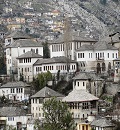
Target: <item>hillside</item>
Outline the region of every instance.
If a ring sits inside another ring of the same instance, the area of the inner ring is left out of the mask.
[[[41,1],[45,6],[49,5],[48,7],[54,8],[59,10],[67,15],[71,17],[75,17],[78,19],[78,23],[77,30],[79,29],[82,30],[86,30],[89,34],[90,36],[90,32],[93,35],[95,35],[97,31],[97,33],[102,35],[104,36],[109,34],[107,33],[111,33],[115,31],[119,31],[120,30],[119,25],[120,27],[120,1],[114,2],[116,0],[106,0],[106,3],[102,3],[101,0],[51,0],[51,2],[48,1],[50,0],[45,0],[43,3],[43,0],[38,0],[39,2]]]
[[[34,10],[39,12],[40,11],[47,11],[55,9],[59,10],[62,13],[69,17],[71,17],[71,21],[73,19],[77,19],[77,22],[71,25],[73,29],[81,31],[87,31],[87,32],[89,36],[99,38],[102,34],[102,37],[110,34],[111,33],[118,31],[120,31],[120,0],[29,0],[32,4],[33,5],[31,5]],[[28,2],[28,0],[15,0],[11,0],[11,2],[17,3],[22,7],[24,6],[25,2]]]

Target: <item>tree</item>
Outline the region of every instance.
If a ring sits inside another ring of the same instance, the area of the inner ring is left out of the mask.
[[[48,43],[46,42],[44,43],[43,44],[43,58],[50,58],[50,51],[48,45]]]
[[[45,130],[73,130],[75,129],[74,120],[71,113],[69,112],[68,107],[66,103],[67,102],[61,102],[59,99],[59,102],[56,98],[52,98],[48,100],[43,104],[43,110],[45,117],[44,126]]]
[[[47,85],[47,82],[50,80],[52,80],[52,75],[50,71],[45,72],[47,73],[40,73],[38,74],[36,79],[33,80],[33,84],[35,88],[36,91],[38,91]]]

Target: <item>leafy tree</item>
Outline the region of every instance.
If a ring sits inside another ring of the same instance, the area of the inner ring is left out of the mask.
[[[41,89],[46,86],[47,82],[50,80],[52,80],[52,75],[50,71],[45,72],[47,73],[39,73],[36,79],[33,80],[33,84],[35,88],[36,91],[37,89],[37,91]]]
[[[64,102],[59,101],[55,98],[52,98],[48,100],[43,104],[43,111],[45,116],[45,120],[44,125],[45,130],[73,130],[75,129],[74,120],[71,113],[69,112],[67,104]]]
[[[42,130],[42,122],[41,124],[40,120],[36,119],[38,120],[35,120],[34,125],[34,129],[37,130]]]
[[[50,52],[49,47],[47,42],[46,42],[44,43],[43,44],[43,58],[50,58]]]

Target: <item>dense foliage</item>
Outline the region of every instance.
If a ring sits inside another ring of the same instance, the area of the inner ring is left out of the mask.
[[[67,104],[64,102],[60,102],[62,101],[55,99],[57,98],[53,98],[48,100],[43,104],[43,110],[45,117],[45,121],[44,126],[45,130],[73,130],[75,129],[74,120],[71,113],[69,112]]]

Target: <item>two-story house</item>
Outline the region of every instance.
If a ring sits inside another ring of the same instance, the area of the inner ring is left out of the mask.
[[[34,64],[34,75],[37,75],[38,73],[50,71],[53,75],[56,75],[59,70],[61,75],[65,75],[68,71],[69,68],[69,73],[74,74],[72,73],[76,72],[77,68],[77,64],[76,61],[72,60],[70,60],[70,59],[63,56],[59,56],[61,57],[56,57],[45,59],[38,59]]]
[[[118,58],[118,48],[115,47],[105,42],[101,41],[98,42],[93,45],[85,45],[81,46],[78,50],[77,48],[76,55],[78,64],[79,62],[80,69],[81,71],[92,70],[97,71],[97,73],[100,73],[109,71],[113,66],[113,60],[117,58]]]
[[[47,87],[45,87],[32,96],[31,97],[31,112],[33,116],[34,119],[40,119],[44,118],[44,114],[42,109],[43,107],[43,103],[47,100],[53,97],[55,97],[59,99],[60,101],[64,96],[63,95]]]
[[[17,60],[16,58],[29,51],[33,51],[33,52],[42,56],[43,56],[43,48],[42,44],[31,39],[20,39],[18,40],[17,40],[11,44],[7,46],[6,51],[6,62],[7,70],[7,74],[10,75],[14,73],[17,73],[18,69],[18,65]]]
[[[79,88],[75,86],[72,91],[67,95],[69,96],[64,97],[62,101],[67,103],[69,107],[70,112],[73,113],[73,117],[75,121],[77,124],[77,130],[89,130],[90,128],[90,122],[88,122],[88,118],[90,115],[94,115],[94,116],[98,114],[98,98],[93,95],[89,93],[85,90],[83,88],[79,89],[77,89]]]
[[[36,53],[32,50],[30,51],[29,51],[23,54],[18,57],[17,56],[18,62],[18,81],[21,77],[22,75],[24,79],[24,80],[28,82],[33,81],[34,74],[34,70],[33,65],[39,58],[39,60],[43,58],[44,57]]]
[[[96,43],[97,41],[91,38],[87,37],[86,38],[83,34],[79,34],[79,35],[75,33],[76,34],[72,33],[74,34],[69,34],[71,35],[70,38],[69,44],[67,44],[67,48],[66,45],[65,40],[65,36],[63,35],[59,37],[59,38],[52,41],[49,41],[50,55],[51,58],[57,56],[65,56],[65,54],[66,48],[69,50],[69,58],[73,60],[76,60],[76,50],[80,47],[85,44],[90,45],[92,45]]]
[[[29,99],[30,93],[30,85],[27,84],[21,81],[17,82],[9,82],[5,84],[3,84],[0,88],[0,96],[4,96],[3,95],[7,98],[14,101],[17,100],[21,101],[27,99]]]

